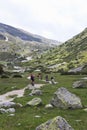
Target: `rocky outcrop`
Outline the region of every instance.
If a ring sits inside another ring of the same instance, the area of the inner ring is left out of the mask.
[[[59,116],[58,116],[54,118],[50,120],[49,120],[46,122],[37,127],[36,130],[74,130],[67,122],[65,119]]]
[[[68,72],[74,72],[72,73],[81,72],[84,66],[82,66],[80,67],[74,68],[69,70]]]
[[[54,94],[54,96],[51,101],[51,104],[56,107],[66,109],[73,109],[82,108],[82,104],[80,98],[76,96],[76,95],[69,92],[66,88],[62,87],[58,89]]]

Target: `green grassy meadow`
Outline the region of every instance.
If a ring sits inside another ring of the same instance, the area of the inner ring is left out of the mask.
[[[48,120],[53,118],[57,116],[61,116],[66,119],[69,124],[76,130],[87,130],[87,111],[86,113],[83,109],[69,110],[63,110],[58,108],[48,109],[45,108],[45,105],[48,104],[53,96],[53,93],[60,87],[65,87],[71,92],[75,94],[81,98],[83,106],[87,106],[87,90],[86,88],[82,89],[76,89],[72,88],[72,86],[73,82],[79,80],[83,77],[86,77],[86,75],[61,75],[57,73],[52,73],[47,75],[49,75],[49,77],[54,76],[56,82],[59,84],[53,85],[46,83],[43,81],[38,80],[37,76],[35,82],[36,83],[41,83],[45,84],[44,87],[41,88],[43,93],[43,95],[39,96],[42,100],[43,101],[43,105],[38,107],[32,107],[26,106],[26,103],[33,98],[37,96],[29,96],[29,93],[32,91],[27,89],[23,97],[19,98],[15,97],[14,102],[20,103],[24,106],[21,108],[16,108],[16,111],[14,116],[10,116],[10,113],[0,114],[0,130],[35,130],[36,127],[42,123],[46,122]],[[21,89],[27,86],[30,82],[27,78],[28,74],[24,74],[23,78],[0,78],[0,95],[12,90]],[[43,74],[43,79],[45,78],[45,74]],[[38,115],[39,117],[34,117]]]

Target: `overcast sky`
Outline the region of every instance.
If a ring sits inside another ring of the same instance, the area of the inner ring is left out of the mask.
[[[64,41],[63,42],[71,38],[75,35],[79,33],[84,30],[87,26],[87,0],[0,0],[0,22],[3,23],[19,28],[23,29],[31,33],[37,34],[48,38],[53,39],[60,41]]]

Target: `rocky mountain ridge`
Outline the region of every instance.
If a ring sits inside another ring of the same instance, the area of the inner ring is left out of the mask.
[[[58,41],[53,40],[45,38],[41,36],[30,33],[25,31],[21,29],[16,28],[2,23],[0,23],[0,61],[14,61],[16,57],[17,60],[17,57],[23,57],[36,56],[36,52],[37,54],[42,53],[44,52],[42,51],[45,51],[53,47],[57,46]]]
[[[28,32],[21,29],[16,28],[9,25],[4,24],[0,23],[0,33],[5,34],[7,33],[8,34],[14,37],[17,37],[21,39],[21,40],[28,41],[33,41],[43,43],[49,44],[47,43],[54,44],[60,43],[58,41],[50,39],[48,39],[44,37],[34,34]]]

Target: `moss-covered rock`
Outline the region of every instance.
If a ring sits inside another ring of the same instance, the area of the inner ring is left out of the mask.
[[[62,87],[58,89],[54,94],[54,96],[51,101],[51,104],[56,107],[64,109],[73,109],[82,108],[82,106],[81,99],[74,94],[73,94],[66,89],[67,88]]]
[[[74,130],[67,122],[65,119],[59,116],[56,117],[42,124],[35,129],[37,130]]]

